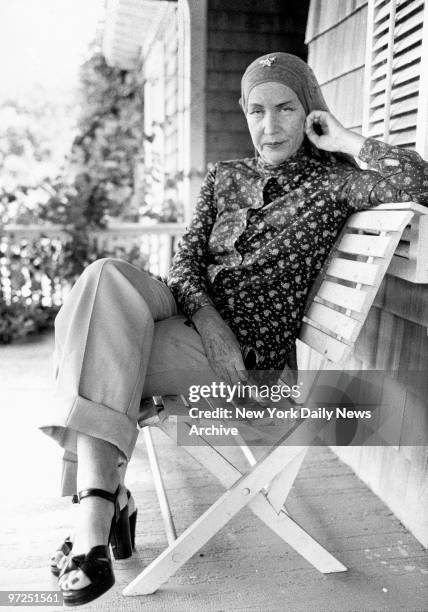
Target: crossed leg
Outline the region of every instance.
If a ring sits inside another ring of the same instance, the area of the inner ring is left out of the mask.
[[[118,462],[129,461],[138,435],[136,424],[142,395],[182,393],[189,381],[212,380],[214,376],[205,357],[199,334],[185,323],[185,317],[179,314],[173,297],[166,285],[122,260],[104,259],[90,265],[74,286],[56,320],[56,378],[55,409],[39,427],[65,448],[66,458],[62,495],[70,495],[80,490],[93,488],[115,493],[119,483]],[[110,500],[93,496],[84,498],[79,507],[72,555],[88,552],[90,548],[107,543],[114,507]],[[59,579],[71,589],[80,589],[91,582],[79,569]],[[124,488],[119,497],[119,507],[127,504],[126,492]]]

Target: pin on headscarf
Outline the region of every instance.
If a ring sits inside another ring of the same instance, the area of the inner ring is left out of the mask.
[[[239,101],[243,111],[247,111],[248,98],[251,91],[256,85],[268,82],[279,82],[289,87],[295,92],[307,115],[314,110],[320,110],[329,111],[314,73],[307,63],[295,55],[282,52],[276,52],[264,55],[253,61],[247,68],[241,80],[241,97]]]

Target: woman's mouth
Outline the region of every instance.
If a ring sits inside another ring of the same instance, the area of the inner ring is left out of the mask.
[[[270,142],[264,143],[264,145],[262,146],[272,149],[278,148],[284,144],[284,141],[272,141],[274,142]]]

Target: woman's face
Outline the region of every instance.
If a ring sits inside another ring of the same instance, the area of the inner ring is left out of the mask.
[[[271,165],[276,165],[280,164],[296,153],[303,141],[304,133],[305,112],[303,107],[294,91],[286,85],[276,82],[267,82],[255,86],[250,92],[247,107],[246,117],[253,144],[264,161]]]

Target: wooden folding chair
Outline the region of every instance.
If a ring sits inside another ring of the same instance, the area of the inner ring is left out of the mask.
[[[319,420],[298,419],[282,437],[258,460],[239,434],[235,440],[249,463],[249,470],[243,473],[226,457],[222,447],[214,447],[208,438],[200,438],[200,445],[181,447],[213,474],[225,488],[225,492],[191,525],[181,535],[177,536],[151,435],[150,427],[155,426],[176,441],[178,419],[185,418],[187,411],[186,401],[178,397],[154,398],[154,410],[150,416],[142,412],[139,425],[143,430],[169,546],[124,589],[123,595],[151,594],[155,591],[245,506],[318,570],[323,573],[346,571],[346,567],[319,544],[289,516],[284,504],[301,466],[309,446],[323,425]],[[332,252],[311,292],[299,339],[332,363],[341,364],[351,352],[402,234],[413,215],[411,211],[373,209],[352,215],[348,220]]]

